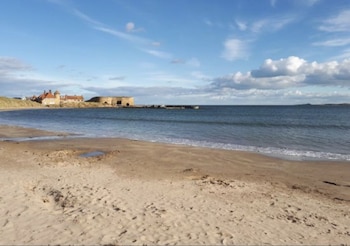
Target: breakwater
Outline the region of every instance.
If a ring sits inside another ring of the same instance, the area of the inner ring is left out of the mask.
[[[199,106],[193,105],[144,105],[140,106],[134,106],[137,107],[146,108],[163,109],[199,109]]]

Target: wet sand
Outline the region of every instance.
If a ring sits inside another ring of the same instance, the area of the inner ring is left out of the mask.
[[[254,153],[200,148],[179,145],[163,144],[112,138],[106,139],[65,138],[63,134],[0,125],[0,138],[7,140],[0,142],[0,244],[135,244],[178,244],[182,245],[195,244],[294,244],[349,244],[350,237],[350,162],[300,162],[283,160],[259,155]],[[30,137],[63,135],[56,140],[8,141],[12,137]]]

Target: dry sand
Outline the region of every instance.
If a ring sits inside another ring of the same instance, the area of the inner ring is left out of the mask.
[[[49,140],[18,142],[14,141],[0,141],[0,244],[94,244],[136,244],[178,244],[182,245],[215,244],[276,244],[280,245],[321,244],[350,244],[350,163],[332,162],[295,162],[271,158],[247,152],[229,151],[116,139],[69,139],[64,137],[59,140]],[[47,135],[56,134],[28,129],[0,126],[0,138]],[[104,152],[101,156],[82,157],[81,154],[95,152]]]

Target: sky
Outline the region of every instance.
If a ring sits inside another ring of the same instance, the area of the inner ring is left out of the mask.
[[[59,0],[0,0],[0,96],[19,97],[38,95],[45,90],[58,90],[64,95],[83,95],[86,100],[96,96],[133,96],[136,104],[261,105],[286,105],[310,103],[316,104],[333,103],[350,103],[350,0],[344,0]]]

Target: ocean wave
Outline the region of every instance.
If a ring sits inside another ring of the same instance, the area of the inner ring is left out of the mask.
[[[199,110],[181,110],[177,111],[157,110],[140,110],[92,109],[71,109],[1,112],[0,124],[16,125],[52,131],[67,132],[82,135],[88,137],[117,137],[140,140],[180,144],[203,147],[254,152],[286,159],[303,160],[331,160],[350,161],[349,148],[350,113],[349,108],[340,109],[336,112],[332,109],[307,108],[306,111],[296,107],[264,107],[262,108],[229,106],[231,107],[204,107]]]
[[[280,158],[282,159],[306,161],[316,160],[325,161],[323,160],[336,161],[350,161],[350,155],[334,153],[326,152],[309,151],[284,148],[268,147],[247,146],[234,144],[227,144],[219,143],[204,141],[195,141],[187,139],[153,139],[152,142],[159,142],[185,145],[197,147],[202,147],[218,149],[233,150],[251,152],[258,153],[269,156]],[[146,140],[145,138],[141,140]]]

